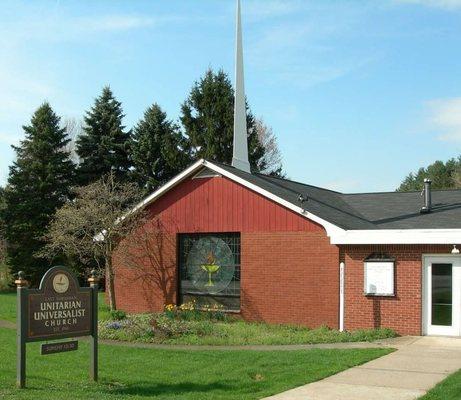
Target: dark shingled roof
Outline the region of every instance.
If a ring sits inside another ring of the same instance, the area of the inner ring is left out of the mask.
[[[461,190],[432,190],[432,212],[422,215],[419,211],[423,203],[423,198],[420,192],[397,192],[346,194],[281,178],[273,177],[256,173],[250,174],[230,166],[213,161],[209,161],[231,173],[297,206],[301,206],[307,211],[335,225],[347,230],[372,229],[461,229]],[[299,194],[307,196],[308,200],[302,204],[298,200]]]

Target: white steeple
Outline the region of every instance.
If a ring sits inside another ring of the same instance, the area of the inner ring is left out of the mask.
[[[239,0],[237,0],[236,31],[236,49],[235,72],[235,90],[234,113],[233,151],[232,166],[249,173],[251,172],[248,157],[247,126],[246,121],[246,106],[244,86],[243,50],[242,43],[241,9],[240,0]]]

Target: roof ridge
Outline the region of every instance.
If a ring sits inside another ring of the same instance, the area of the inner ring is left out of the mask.
[[[413,194],[415,193],[420,194],[423,189],[422,187],[421,190],[407,191],[387,191],[367,192],[345,193],[339,193],[340,195],[345,196],[367,195],[372,194]],[[431,192],[452,192],[461,191],[461,188],[449,188],[445,189],[431,189]]]
[[[333,191],[329,191],[337,195],[337,199],[343,203],[343,204],[351,209],[349,210],[342,209],[332,204],[330,204],[311,195],[308,195],[308,200],[310,199],[320,204],[322,204],[329,208],[334,209],[344,214],[357,218],[366,222],[371,223],[367,218],[354,207],[349,204],[341,197],[341,193]],[[259,177],[257,178],[263,179],[270,184],[282,189],[293,193],[302,194],[298,191],[276,183],[264,178],[273,178],[267,175],[257,173],[252,175]],[[309,184],[305,186],[310,186]],[[282,179],[280,180],[287,181]]]
[[[343,193],[330,189],[302,182],[293,180],[291,179],[265,174],[261,174],[263,173],[255,172],[257,173],[253,173],[253,175],[258,175],[274,179],[291,182],[302,185],[307,186],[318,189],[330,192],[337,194],[342,195]]]

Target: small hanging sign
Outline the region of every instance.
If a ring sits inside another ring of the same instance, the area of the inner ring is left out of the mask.
[[[56,353],[73,351],[78,350],[78,341],[74,340],[76,341],[61,342],[53,343],[46,343],[41,345],[41,355],[55,354]]]

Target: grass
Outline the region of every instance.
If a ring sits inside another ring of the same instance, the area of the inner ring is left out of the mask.
[[[100,345],[100,380],[98,384],[88,381],[89,350],[87,343],[81,340],[79,351],[43,356],[39,356],[39,343],[27,344],[27,389],[19,391],[15,386],[15,330],[0,329],[0,346],[2,357],[0,365],[0,398],[32,400],[87,399],[166,399],[202,400],[213,399],[259,399],[304,384],[315,381],[389,353],[389,349],[313,350],[305,351],[274,351],[268,352],[246,351],[179,351],[136,348]]]
[[[438,384],[425,395],[418,400],[459,400],[461,397],[461,369],[455,373],[451,375],[444,380]]]
[[[0,292],[0,319],[6,320],[12,322],[16,321],[16,292]]]
[[[302,344],[371,341],[395,336],[395,332],[389,329],[359,330],[348,332],[342,332],[324,327],[314,329],[298,326],[247,322],[234,318],[221,315],[224,321],[210,319],[206,313],[186,312],[129,315],[127,319],[120,321],[111,321],[109,309],[104,300],[104,294],[100,293],[99,302],[100,338],[136,342],[144,342],[168,344],[205,345],[269,345]],[[15,322],[16,306],[16,293],[0,293],[0,319]]]

